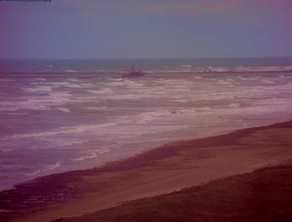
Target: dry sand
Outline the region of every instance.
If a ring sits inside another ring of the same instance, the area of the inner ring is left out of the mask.
[[[292,121],[268,126],[241,130],[225,135],[167,145],[126,160],[110,164],[105,167],[82,171],[70,172],[41,178],[18,187],[16,190],[0,193],[0,207],[12,211],[4,215],[7,220],[30,222],[47,222],[63,217],[69,217],[91,213],[95,211],[119,205],[124,202],[145,197],[149,197],[180,190],[189,187],[205,184],[210,181],[238,174],[249,172],[259,168],[276,165],[292,159]]]
[[[196,186],[179,191],[148,198],[131,201],[115,207],[78,217],[57,219],[55,222],[115,222],[119,221],[126,222],[151,222],[155,221],[162,222],[204,222],[208,221],[225,222],[292,222],[292,161],[289,162],[275,166],[258,169],[250,173],[237,175],[213,181],[201,186]]]

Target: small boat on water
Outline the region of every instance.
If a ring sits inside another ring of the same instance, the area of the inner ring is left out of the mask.
[[[135,70],[133,65],[132,65],[128,73],[123,74],[122,77],[131,78],[139,77],[143,77],[145,73],[141,70]]]

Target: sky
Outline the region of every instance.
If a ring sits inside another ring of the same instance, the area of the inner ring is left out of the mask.
[[[0,59],[77,59],[138,58],[195,58],[218,57],[257,57],[292,56],[292,0],[286,0],[51,0],[51,2],[22,2],[18,1],[0,2]]]

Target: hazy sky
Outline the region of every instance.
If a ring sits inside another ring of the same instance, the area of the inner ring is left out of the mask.
[[[0,58],[47,58],[51,59],[66,58],[80,59],[97,58],[167,58],[190,57],[227,57],[266,56],[292,56],[292,0],[53,0],[48,3],[38,2],[14,3],[0,2]]]

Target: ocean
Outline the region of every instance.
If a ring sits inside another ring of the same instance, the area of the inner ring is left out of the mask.
[[[108,162],[123,159],[168,143],[221,134],[238,129],[269,124],[290,119],[292,110],[292,58],[241,58],[209,59],[152,59],[120,60],[4,60],[0,62],[0,190],[10,189],[17,184],[41,176],[73,170],[86,169],[102,165]],[[123,78],[122,76],[132,64],[138,69],[145,71],[145,76],[137,78]]]

